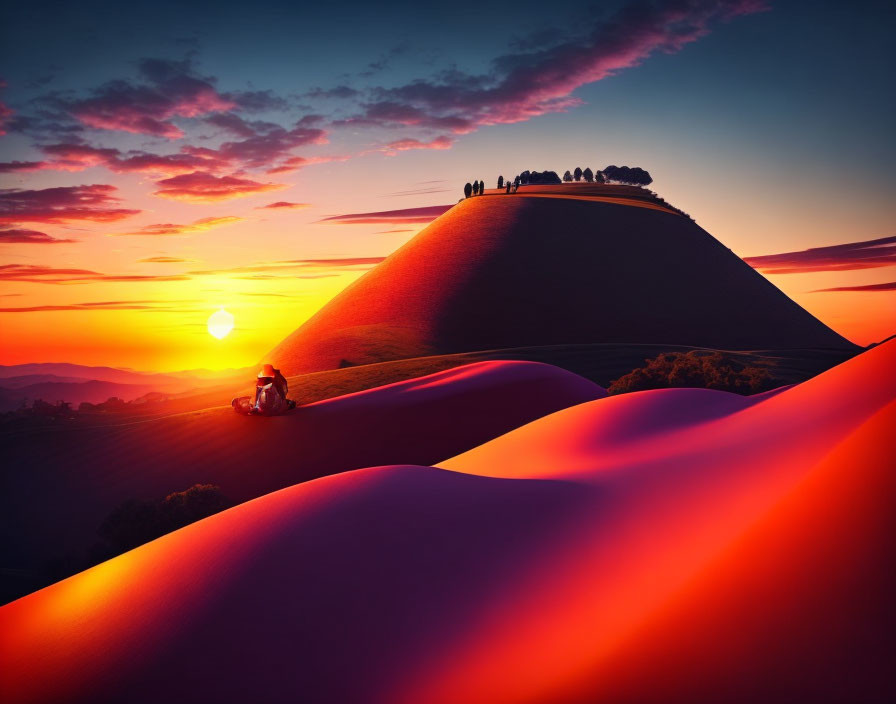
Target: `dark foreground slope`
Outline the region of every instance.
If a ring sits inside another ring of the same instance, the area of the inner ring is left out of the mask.
[[[390,257],[341,293],[273,350],[268,358],[291,374],[421,356],[502,348],[597,343],[636,343],[697,346],[721,349],[836,349],[851,352],[857,348],[809,314],[691,220],[653,204],[638,201],[545,193],[543,187],[539,193],[485,196],[462,201]]]
[[[664,389],[600,399],[551,414],[435,466],[386,466],[345,473],[284,489],[181,529],[0,609],[0,700],[14,702],[293,702],[357,704],[592,704],[596,702],[659,704],[891,702],[896,698],[893,653],[896,533],[893,529],[896,437],[896,344],[891,341],[787,391],[750,397],[698,389]],[[444,407],[440,425],[449,428],[462,418]],[[429,381],[429,393],[447,388]]]

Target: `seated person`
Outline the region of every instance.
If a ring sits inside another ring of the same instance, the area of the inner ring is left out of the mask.
[[[254,401],[249,413],[277,414],[296,407],[295,402],[287,399],[288,385],[286,378],[271,364],[264,364],[262,370],[257,377]]]

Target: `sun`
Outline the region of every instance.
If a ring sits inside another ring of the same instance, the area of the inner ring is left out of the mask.
[[[234,316],[228,312],[221,306],[219,310],[210,315],[207,322],[208,332],[217,339],[222,339],[228,335],[234,328]]]

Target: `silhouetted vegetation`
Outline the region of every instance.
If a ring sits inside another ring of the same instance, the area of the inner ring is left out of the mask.
[[[605,181],[630,185],[642,186],[646,186],[654,181],[647,171],[638,167],[629,167],[625,166],[619,167],[613,165],[605,167],[602,171]]]
[[[504,180],[503,175],[499,175],[498,179],[497,180],[497,188],[501,190],[504,186]]]
[[[464,194],[466,198],[470,198],[473,192],[473,188],[472,184],[468,182],[468,183],[465,184],[464,189]]]
[[[583,178],[585,181],[590,183],[594,181],[594,174],[590,168],[586,168],[582,173]]]
[[[573,175],[575,181],[581,181],[583,172],[581,168],[577,166],[574,170]]]
[[[505,193],[508,194],[510,193],[512,184],[509,180],[508,180],[505,185]]]
[[[133,499],[125,502],[109,514],[99,527],[98,534],[103,542],[94,549],[94,560],[103,560],[122,553],[196,521],[222,511],[232,505],[217,486],[206,484],[197,484],[184,491],[170,494],[160,501],[144,501]]]
[[[756,366],[748,366],[719,352],[704,352],[695,350],[686,353],[676,352],[662,354],[653,359],[645,360],[646,366],[634,370],[611,383],[608,390],[612,395],[658,388],[706,388],[748,395],[772,389],[777,385],[766,369]]]
[[[564,174],[562,180],[565,182],[572,182],[573,179],[572,175],[568,169]]]

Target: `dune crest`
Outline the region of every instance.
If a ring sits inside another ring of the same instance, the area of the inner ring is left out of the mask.
[[[887,659],[843,657],[840,636],[865,654],[887,645],[894,625],[888,597],[895,585],[885,557],[892,553],[892,425],[896,408],[896,341],[878,347],[804,384],[755,399],[689,390],[652,391],[595,401],[552,414],[434,467],[390,466],[353,471],[284,489],[211,517],[0,609],[0,694],[17,701],[158,700],[173,688],[194,701],[290,700],[355,702],[738,701],[844,701],[884,701],[894,690]],[[824,544],[811,543],[815,528]]]

